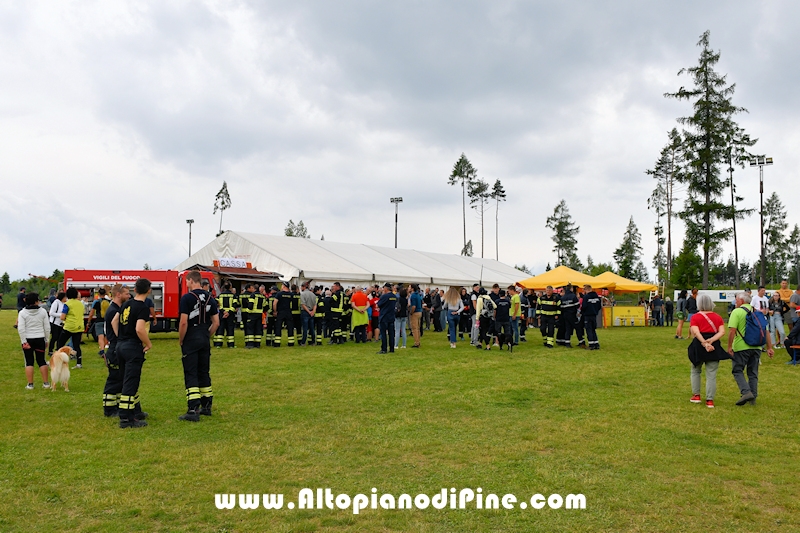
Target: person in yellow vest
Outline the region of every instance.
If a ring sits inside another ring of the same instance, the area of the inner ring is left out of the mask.
[[[264,331],[264,314],[267,304],[267,300],[263,293],[257,291],[251,296],[251,300],[253,303],[253,307],[251,313],[251,319],[254,323],[253,347],[260,349]]]
[[[62,348],[70,339],[72,342],[72,347],[76,352],[77,368],[82,368],[82,362],[81,339],[85,329],[84,317],[85,313],[85,307],[83,303],[79,298],[79,294],[77,289],[73,287],[69,287],[66,292],[67,300],[62,309],[62,313],[60,318],[64,323],[62,332],[57,345],[58,349]]]
[[[294,339],[296,344],[300,345],[302,338],[301,334],[302,330],[301,298],[301,297],[298,285],[294,284],[291,287],[292,296],[291,305],[291,311],[294,330]]]
[[[222,347],[225,340],[229,349],[235,347],[235,339],[236,311],[240,306],[238,299],[232,292],[230,284],[226,283],[222,288],[222,291],[217,299],[220,316],[220,326],[213,338],[214,347]]]

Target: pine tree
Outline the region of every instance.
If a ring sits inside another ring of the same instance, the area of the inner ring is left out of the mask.
[[[10,277],[8,272],[4,272],[4,273],[0,279],[0,293],[4,294],[9,292],[11,288],[11,284]]]
[[[506,192],[503,187],[499,178],[494,184],[490,196],[496,203],[496,260],[499,260],[499,203],[502,201],[506,201]]]
[[[661,151],[660,156],[653,169],[647,170],[646,174],[650,175],[657,180],[656,188],[648,201],[648,209],[653,208],[657,215],[656,235],[660,246],[664,244],[664,231],[660,221],[662,217],[666,217],[666,252],[663,261],[660,256],[663,252],[657,254],[656,260],[666,271],[667,278],[669,278],[672,266],[672,256],[671,222],[676,216],[674,204],[686,171],[685,166],[684,141],[677,129],[673,128],[668,134],[668,143]],[[657,269],[662,268],[656,265]]]
[[[311,239],[307,229],[302,220],[301,220],[296,224],[290,219],[284,231],[285,235],[300,238]]]
[[[553,215],[547,218],[546,223],[546,227],[554,231],[551,238],[555,244],[553,250],[557,255],[556,266],[579,263],[576,253],[577,249],[577,242],[576,237],[580,230],[580,227],[576,226],[573,221],[564,199],[555,207]]]
[[[697,44],[702,48],[697,66],[681,69],[678,74],[689,74],[694,84],[694,89],[681,88],[675,93],[666,93],[666,97],[692,101],[693,115],[679,118],[678,122],[688,128],[683,133],[689,170],[683,179],[687,186],[687,198],[680,216],[685,222],[690,241],[699,243],[703,251],[703,273],[702,288],[708,288],[709,265],[713,247],[729,238],[733,229],[719,226],[731,219],[731,209],[720,201],[725,183],[720,177],[720,165],[725,161],[730,138],[738,128],[732,116],[747,110],[741,107],[734,106],[731,100],[736,84],[727,85],[726,77],[713,70],[721,55],[711,50],[709,44],[709,32],[705,31]]]
[[[218,236],[222,234],[222,222],[224,211],[231,207],[231,201],[226,182],[225,180],[222,187],[215,198],[214,210],[212,214],[216,214],[218,210],[220,213],[220,224],[219,231],[217,235]]]
[[[753,213],[755,209],[737,209],[737,204],[743,201],[743,197],[737,195],[735,184],[733,179],[734,171],[734,165],[742,167],[752,158],[751,154],[747,152],[746,147],[752,146],[756,141],[751,139],[745,132],[736,126],[733,132],[728,136],[727,143],[727,153],[728,171],[729,175],[727,183],[730,190],[730,195],[731,199],[729,217],[732,224],[732,230],[734,245],[734,265],[738,265],[738,238],[736,222],[743,219]],[[740,274],[738,268],[734,269],[734,284],[737,289],[740,287]]]
[[[786,220],[787,211],[777,194],[773,192],[764,203],[764,222],[765,270],[773,283],[784,275],[788,258],[787,251],[787,240],[784,235],[788,227]]]
[[[796,223],[787,239],[787,247],[791,261],[797,273],[797,285],[800,286],[800,227]]]
[[[619,275],[626,278],[633,279],[641,276],[641,271],[644,271],[644,277],[648,276],[642,263],[640,267],[642,250],[641,243],[641,236],[631,216],[628,226],[625,231],[621,245],[615,250],[613,257],[617,264]]]
[[[448,179],[448,184],[453,185],[460,183],[462,187],[462,208],[463,230],[463,236],[464,248],[461,250],[466,250],[467,245],[466,230],[466,196],[467,186],[477,179],[477,171],[466,157],[463,152],[454,166],[452,172]]]
[[[481,232],[481,258],[484,258],[484,216],[485,212],[488,207],[488,202],[490,198],[490,193],[488,184],[481,179],[476,179],[469,184],[468,192],[471,208],[475,209],[480,218]]]

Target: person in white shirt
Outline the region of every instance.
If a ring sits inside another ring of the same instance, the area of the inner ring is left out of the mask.
[[[48,349],[48,355],[52,355],[58,340],[63,330],[63,322],[60,317],[62,313],[63,307],[66,300],[66,293],[62,291],[57,294],[56,298],[50,306],[49,315],[49,321],[51,325],[51,336]]]
[[[757,296],[752,297],[751,305],[755,310],[759,311],[765,315],[768,315],[769,305],[769,301],[765,294],[766,290],[764,286],[759,286]]]
[[[25,307],[18,314],[18,331],[25,360],[25,372],[27,380],[26,390],[33,390],[34,364],[34,358],[39,367],[43,383],[43,388],[48,388],[48,368],[45,358],[46,339],[50,333],[50,323],[48,319],[48,312],[39,307],[39,297],[37,293],[31,292],[25,296]]]

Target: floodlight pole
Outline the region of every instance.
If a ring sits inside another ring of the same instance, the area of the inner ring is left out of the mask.
[[[760,286],[765,286],[765,257],[764,234],[763,192],[764,194],[763,179],[763,170],[765,165],[773,165],[773,158],[769,157],[757,157],[749,161],[751,167],[759,166],[760,196],[760,215],[761,237],[760,264]]]
[[[186,222],[189,226],[189,256],[191,257],[191,231],[192,224],[194,223],[194,219],[187,219]]]
[[[403,202],[403,197],[394,197],[389,200],[395,205],[395,234],[394,247],[397,248],[398,223],[398,219],[399,203]]]

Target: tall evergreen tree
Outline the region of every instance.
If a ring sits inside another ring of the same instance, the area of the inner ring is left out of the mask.
[[[220,224],[219,231],[217,235],[218,236],[222,234],[222,220],[224,211],[230,208],[232,204],[228,190],[226,181],[224,181],[222,188],[218,192],[215,198],[214,210],[212,214],[216,214],[218,210],[220,213]]]
[[[637,227],[631,217],[625,231],[621,245],[614,252],[613,257],[617,264],[617,271],[620,276],[632,279],[641,277],[643,271],[646,278],[646,270],[641,262],[642,247],[641,246],[641,236]]]
[[[580,230],[579,226],[575,225],[569,212],[566,202],[562,199],[559,204],[555,207],[553,215],[547,218],[546,223],[546,227],[554,231],[551,238],[555,244],[553,250],[557,255],[556,266],[567,265],[570,263],[575,264],[577,257],[577,242],[576,237]],[[577,263],[581,263],[578,259]]]
[[[495,181],[490,194],[490,198],[496,201],[496,260],[499,260],[499,203],[506,200],[506,193],[499,179]]]
[[[471,208],[475,209],[480,218],[481,232],[481,258],[484,258],[484,216],[485,212],[488,207],[488,202],[490,198],[489,184],[481,179],[477,179],[469,184],[468,192]]]
[[[10,277],[8,272],[4,272],[0,279],[0,293],[4,293],[4,294],[9,292],[11,288],[11,284]]]
[[[787,249],[789,253],[790,260],[793,267],[797,274],[797,285],[800,286],[800,226],[795,224],[787,240]]]
[[[787,211],[777,194],[773,192],[764,203],[764,221],[765,271],[773,283],[784,275],[789,257],[786,237],[785,235],[788,225],[786,221]]]
[[[651,175],[657,182],[656,188],[648,201],[648,208],[653,208],[657,215],[657,227],[656,232],[658,241],[666,240],[665,262],[661,261],[662,252],[658,253],[656,261],[662,264],[668,279],[671,272],[673,255],[671,233],[671,223],[677,214],[674,207],[676,195],[679,191],[686,172],[686,163],[684,151],[684,141],[677,128],[673,128],[668,134],[668,142],[662,150],[654,168],[646,171],[646,174]],[[660,221],[661,217],[666,217],[666,239]],[[665,242],[661,242],[662,247]],[[656,266],[657,269],[662,267]]]
[[[684,179],[687,186],[687,196],[681,216],[686,224],[686,230],[691,241],[699,243],[703,251],[703,274],[702,287],[707,289],[710,259],[712,248],[730,237],[733,229],[721,225],[730,220],[731,216],[730,208],[720,200],[726,183],[720,177],[720,166],[726,159],[730,136],[736,132],[738,127],[732,118],[746,109],[733,105],[732,98],[736,84],[728,85],[725,75],[721,75],[713,69],[720,59],[720,54],[711,50],[709,43],[709,32],[705,31],[697,43],[701,50],[698,65],[680,70],[678,74],[689,74],[695,87],[688,89],[681,87],[676,93],[665,93],[666,97],[692,102],[693,114],[679,118],[678,122],[687,128],[683,132],[689,169]]]
[[[460,157],[454,165],[452,172],[448,179],[448,185],[455,185],[460,183],[462,187],[462,208],[463,230],[463,238],[464,248],[461,250],[466,250],[467,246],[466,229],[466,200],[467,186],[471,184],[477,179],[477,171],[466,157],[463,152]]]
[[[738,235],[736,222],[743,219],[753,213],[755,209],[738,209],[737,206],[744,199],[736,193],[736,189],[733,177],[735,169],[734,164],[742,168],[753,157],[746,149],[756,143],[741,128],[735,127],[733,132],[729,134],[727,140],[728,184],[731,200],[729,218],[732,224],[732,230],[734,245],[734,265],[738,265]],[[734,277],[735,279],[734,283],[736,289],[740,288],[740,274],[738,268],[735,268]]]

